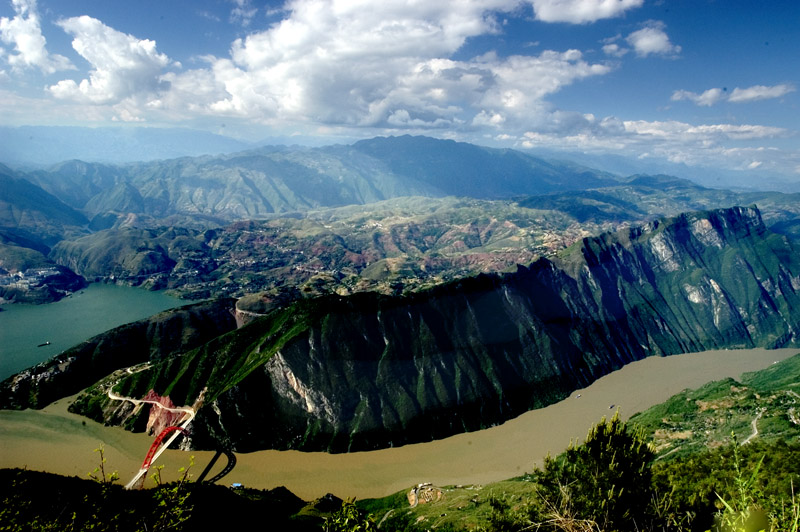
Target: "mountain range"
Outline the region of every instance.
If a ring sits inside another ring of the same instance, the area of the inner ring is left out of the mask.
[[[74,160],[26,173],[1,167],[0,208],[0,267],[13,274],[44,264],[67,269],[87,279],[172,290],[186,298],[238,295],[283,287],[297,287],[311,294],[376,290],[386,293],[427,286],[466,275],[503,270],[548,254],[581,238],[635,222],[692,210],[758,204],[768,226],[789,235],[800,233],[800,195],[769,192],[735,192],[706,188],[672,176],[636,175],[624,178],[566,162],[545,161],[520,152],[427,138],[406,136],[363,140],[352,145],[311,148],[273,146],[218,156],[205,156],[126,164],[88,163]],[[0,296],[24,302],[25,293],[5,291]]]

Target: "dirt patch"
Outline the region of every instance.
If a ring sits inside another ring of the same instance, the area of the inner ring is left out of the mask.
[[[708,410],[712,410],[729,409],[734,406],[735,402],[734,398],[727,398],[719,400],[709,401],[696,400],[695,402],[701,412]]]
[[[654,434],[655,439],[676,440],[685,440],[690,438],[693,436],[693,432],[691,430],[679,431],[672,431],[661,429],[657,429]]]

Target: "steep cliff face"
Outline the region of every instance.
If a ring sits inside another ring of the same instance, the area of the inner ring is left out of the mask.
[[[687,215],[624,233],[585,240],[560,262],[541,261],[510,276],[477,278],[409,300],[364,302],[337,301],[309,328],[278,351],[262,368],[216,399],[216,409],[205,412],[202,419],[215,437],[239,433],[247,424],[246,437],[233,442],[247,449],[268,445],[307,448],[362,449],[437,437],[484,427],[555,400],[626,363],[652,354],[661,355],[723,347],[779,346],[796,339],[800,307],[797,257],[782,238],[768,234],[755,209],[736,209],[700,215]],[[259,389],[271,393],[258,401],[244,400]],[[293,427],[278,435],[274,427]]]
[[[781,346],[798,341],[800,322],[800,258],[786,238],[767,231],[755,207],[688,214],[618,233],[582,240],[557,261],[542,260],[505,276],[479,276],[403,298],[364,294],[299,301],[186,354],[121,379],[115,390],[123,395],[141,396],[152,389],[179,404],[192,404],[205,389],[205,403],[194,423],[194,444],[202,447],[220,439],[240,451],[273,448],[344,451],[374,448],[430,439],[489,426],[556,400],[631,361],[645,357],[726,347]],[[114,403],[93,412],[115,422],[127,421]]]

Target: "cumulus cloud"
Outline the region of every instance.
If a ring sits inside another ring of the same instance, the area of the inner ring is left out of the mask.
[[[739,103],[775,98],[779,98],[787,94],[796,90],[794,86],[787,84],[781,84],[773,86],[768,86],[758,85],[743,89],[736,87],[729,98],[729,101]]]
[[[724,95],[723,90],[719,88],[711,88],[699,94],[690,91],[682,90],[678,90],[673,93],[671,99],[673,101],[689,100],[700,106],[711,106],[723,99]]]
[[[147,39],[141,40],[104,25],[101,21],[87,16],[80,16],[59,21],[58,25],[74,37],[72,47],[93,66],[88,79],[84,79],[78,83],[70,79],[60,81],[48,89],[55,97],[99,104],[118,103],[127,98],[152,93],[163,87],[159,78],[164,68],[171,63],[166,55],[158,53],[155,42]]]
[[[590,23],[598,20],[621,16],[627,10],[643,5],[643,0],[531,0],[536,18],[545,22],[566,22],[575,24]]]
[[[671,43],[668,36],[664,30],[665,26],[661,21],[649,21],[645,27],[630,34],[626,40],[638,56],[645,57],[652,54],[670,56],[678,55],[681,51],[681,47]]]
[[[205,103],[206,112],[256,118],[266,122],[281,121],[319,123],[331,126],[406,128],[436,128],[530,120],[544,112],[544,98],[577,80],[610,72],[609,65],[588,63],[576,49],[563,52],[546,51],[534,56],[522,55],[500,58],[493,54],[458,61],[450,58],[470,37],[501,32],[501,26],[495,18],[498,12],[516,9],[519,3],[511,0],[480,0],[467,4],[454,0],[410,5],[402,0],[385,0],[379,10],[366,9],[362,3],[325,0],[296,0],[288,5],[289,16],[265,31],[254,33],[233,43],[230,57],[211,60],[215,86],[224,88],[224,97]]]
[[[710,106],[725,100],[735,103],[744,103],[766,99],[779,98],[796,90],[793,85],[785,84],[773,86],[768,86],[758,85],[747,88],[735,88],[729,96],[725,94],[724,89],[716,88],[709,89],[700,94],[684,90],[676,90],[672,95],[671,100],[676,101],[686,100],[691,101],[700,106]]]
[[[64,70],[74,69],[74,67],[66,57],[56,54],[49,54],[46,48],[46,40],[42,33],[37,8],[36,0],[12,0],[12,5],[16,15],[12,18],[0,17],[0,40],[7,44],[13,45],[15,51],[8,54],[6,59],[13,69],[17,70],[32,67],[39,68],[44,74],[50,74]]]

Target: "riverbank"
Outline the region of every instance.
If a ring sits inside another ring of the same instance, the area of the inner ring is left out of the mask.
[[[253,488],[271,488],[283,485],[305,500],[311,500],[329,492],[341,497],[381,497],[422,482],[431,482],[437,485],[478,484],[510,478],[529,471],[549,453],[555,454],[565,449],[571,440],[583,438],[592,424],[619,409],[623,419],[663,401],[683,389],[697,387],[709,381],[729,377],[737,378],[744,372],[758,370],[798,353],[800,349],[754,350],[715,351],[642,360],[604,377],[563,401],[545,408],[532,411],[498,426],[482,431],[458,435],[438,441],[376,451],[345,454],[305,453],[294,451],[264,451],[237,455],[236,467],[221,483],[239,482]],[[64,399],[40,411],[0,411],[0,467],[21,467],[83,477],[97,465],[99,456],[91,451],[102,444],[105,448],[107,467],[118,470],[124,484],[137,472],[153,438],[142,434],[132,434],[117,428],[106,427],[66,412],[70,399]],[[160,459],[166,478],[189,463],[189,452],[169,451]],[[210,452],[191,452],[195,457],[194,475],[199,475],[214,454]]]

